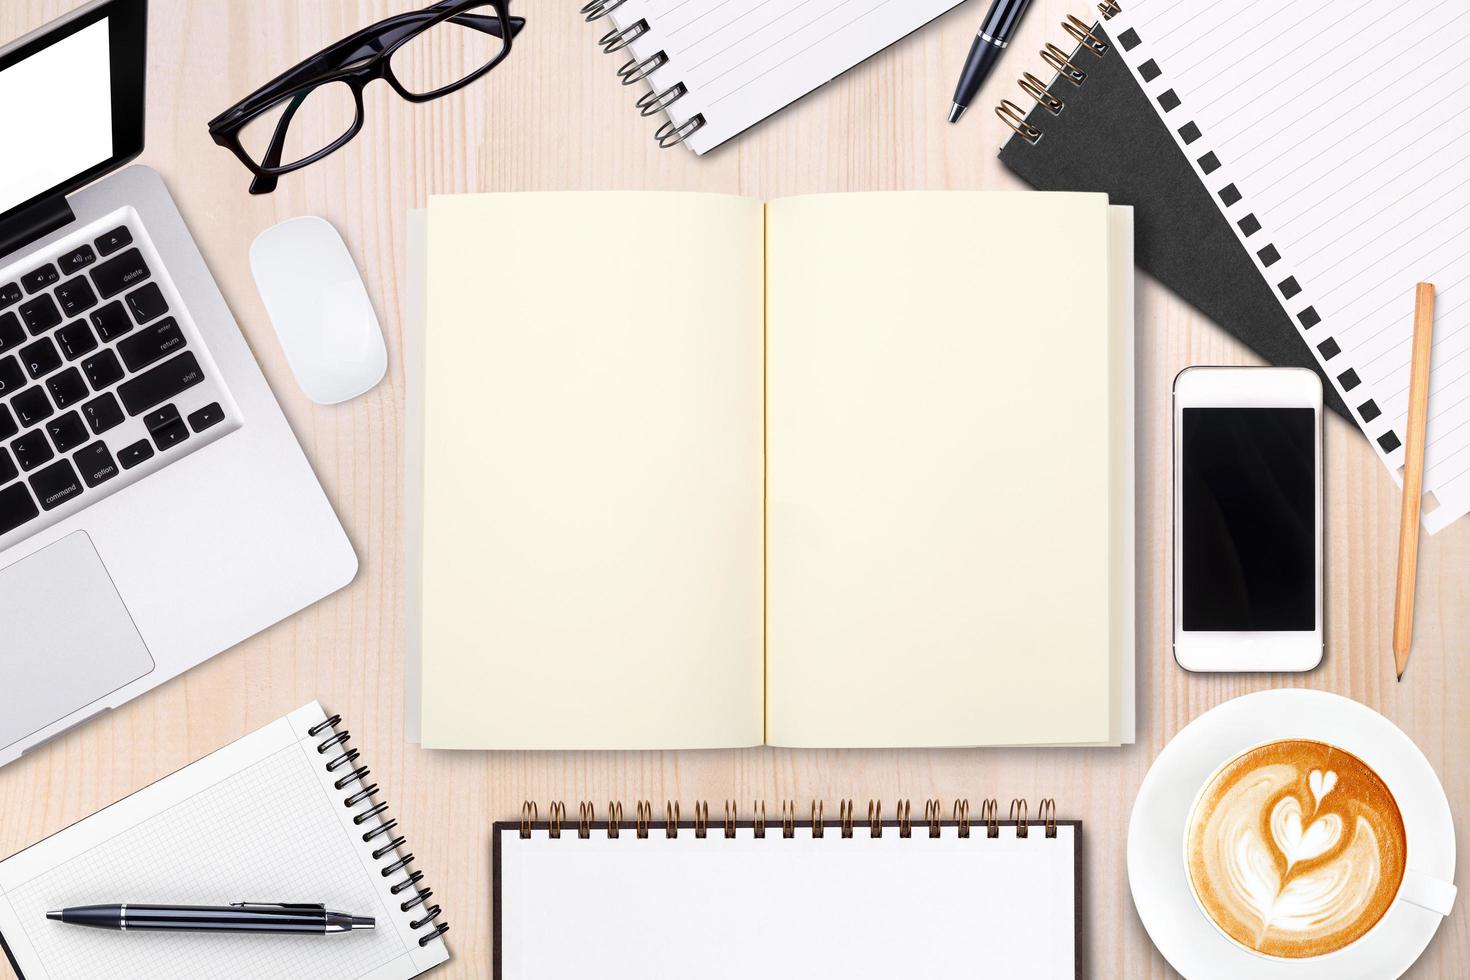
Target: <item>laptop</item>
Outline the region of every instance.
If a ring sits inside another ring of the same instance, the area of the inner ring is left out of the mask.
[[[6,134],[0,158],[0,764],[170,679],[346,585],[356,574],[357,558],[158,173],[128,164],[143,150],[147,0],[98,0],[0,49],[0,120]]]

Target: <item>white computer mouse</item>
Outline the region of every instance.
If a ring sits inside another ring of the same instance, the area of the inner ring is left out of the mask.
[[[312,215],[286,221],[260,234],[250,249],[251,265],[256,283],[292,370],[304,393],[318,404],[331,405],[350,400],[374,388],[386,374],[387,354],[382,330],[358,270],[340,234],[328,221]]]

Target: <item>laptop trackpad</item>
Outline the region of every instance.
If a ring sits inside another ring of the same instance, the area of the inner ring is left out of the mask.
[[[6,748],[154,670],[154,663],[87,533],[79,531],[0,571],[0,687],[0,749]]]

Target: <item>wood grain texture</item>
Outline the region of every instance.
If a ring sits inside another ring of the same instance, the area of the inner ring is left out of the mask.
[[[1399,493],[1360,435],[1334,416],[1327,421],[1328,651],[1323,667],[1305,676],[1193,676],[1176,668],[1169,651],[1169,390],[1175,373],[1191,364],[1253,363],[1242,347],[1145,276],[1139,282],[1138,744],[1122,750],[744,751],[537,754],[425,752],[405,745],[402,724],[401,339],[405,215],[434,192],[681,188],[771,197],[807,192],[906,189],[1011,189],[1020,186],[995,160],[1006,131],[990,110],[1023,70],[1039,71],[1038,48],[1065,39],[1058,22],[1093,9],[1085,0],[1036,0],[1010,53],[960,127],[945,124],[953,84],[986,3],[973,1],[706,159],[652,147],[653,120],[643,120],[572,0],[515,0],[529,23],[508,63],[468,91],[425,107],[402,104],[382,85],[369,94],[367,130],[352,146],[259,199],[247,196],[247,172],[207,137],[205,121],[288,65],[371,20],[410,8],[404,0],[152,0],[148,148],[143,159],[164,174],[363,561],[351,587],[154,692],[0,770],[0,854],[13,852],[314,698],[346,717],[446,910],[454,959],[439,977],[490,976],[490,824],[518,816],[521,800],[620,800],[709,799],[826,800],[914,798],[1057,797],[1062,817],[1086,821],[1086,975],[1135,979],[1173,976],[1148,940],[1129,899],[1123,844],[1131,800],[1152,759],[1175,732],[1206,709],[1243,693],[1280,686],[1331,690],[1371,705],[1403,727],[1434,764],[1462,821],[1470,808],[1470,677],[1465,670],[1470,634],[1470,521],[1423,541],[1414,670],[1395,684],[1390,648]],[[279,220],[317,213],[339,226],[364,272],[390,340],[391,374],[380,388],[344,406],[323,409],[306,401],[293,382],[249,276],[246,252],[254,236]],[[1470,917],[1462,908],[1447,920],[1411,976],[1449,980],[1470,964]],[[71,9],[72,0],[6,0],[0,7],[0,37],[11,38]],[[654,272],[630,291],[657,291]]]

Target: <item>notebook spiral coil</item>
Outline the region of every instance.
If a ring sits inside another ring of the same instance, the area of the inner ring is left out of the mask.
[[[712,833],[709,801],[701,800],[694,803],[692,820],[683,820],[680,801],[665,800],[661,827],[652,801],[643,800],[636,803],[633,827],[624,828],[624,804],[611,800],[607,805],[606,818],[599,821],[595,802],[579,801],[575,826],[571,822],[567,805],[559,800],[547,805],[547,820],[540,820],[541,807],[534,801],[523,802],[518,833],[524,840],[541,830],[554,840],[575,829],[577,839],[590,839],[597,830],[615,839],[629,828],[641,840],[661,832],[668,838],[677,838],[681,831],[692,831],[695,838],[719,837],[734,839],[742,828],[751,830],[755,838],[794,838],[799,828],[809,829],[812,837],[825,837],[828,827],[824,801],[812,800],[805,810],[794,800],[780,800],[779,824],[774,823],[775,811],[762,800],[753,801],[748,819],[743,819],[739,801],[725,800]],[[954,800],[947,820],[941,799],[924,800],[921,819],[915,823],[913,802],[907,798],[897,801],[894,817],[886,820],[883,800],[868,799],[865,820],[852,799],[839,801],[835,830],[844,838],[851,838],[865,826],[871,838],[882,838],[888,829],[903,839],[926,833],[930,838],[940,837],[946,827],[956,829],[960,838],[972,837],[969,800]],[[1046,839],[1057,838],[1057,810],[1054,798],[1041,799],[1034,819],[1030,819],[1027,799],[1012,799],[1007,820],[1001,820],[998,800],[992,798],[981,801],[979,826],[987,838],[999,838],[1002,826],[1014,826],[1018,838],[1029,839],[1034,828]]]
[[[1099,22],[1090,25],[1074,15],[1069,15],[1062,26],[1077,45],[1070,54],[1051,42],[1039,54],[1056,75],[1079,87],[1085,83],[1087,75],[1085,60],[1079,56],[1085,50],[1100,58],[1108,51],[1109,43],[1095,32]],[[995,110],[998,117],[1012,130],[1032,145],[1042,138],[1042,129],[1027,120],[1027,114],[1018,104],[1003,98]],[[1025,72],[1018,82],[1023,91],[1053,116],[1059,115],[1065,106],[1065,101],[1050,91],[1048,85],[1031,72]],[[1103,21],[1109,20],[1122,10],[1117,0],[1105,0],[1096,4]]]
[[[664,113],[689,92],[684,82],[677,82],[662,90],[654,86],[634,103],[643,117]],[[642,58],[632,57],[616,70],[624,86],[643,82],[669,63],[668,53],[661,50]],[[607,55],[621,52],[652,31],[648,18],[642,18],[627,25],[610,30],[598,39],[599,45]],[[668,149],[682,144],[706,126],[706,118],[701,112],[680,124],[671,119],[662,124],[655,133],[655,139],[661,148]],[[627,0],[591,0],[582,6],[580,12],[589,24],[607,17],[624,4]]]
[[[400,898],[400,912],[416,914],[409,924],[414,931],[431,930],[417,940],[423,948],[449,930],[449,924],[438,920],[443,912],[441,906],[429,903],[434,891],[422,885],[423,873],[410,867],[415,859],[412,853],[398,854],[407,842],[405,837],[395,833],[399,821],[385,816],[390,804],[374,799],[380,790],[377,784],[366,782],[372,770],[359,764],[360,752],[349,747],[350,731],[336,731],[342,717],[334,714],[306,731],[312,739],[327,735],[316,747],[319,755],[332,757],[324,764],[327,772],[339,775],[332,785],[337,791],[346,793],[350,787],[357,787],[343,799],[344,806],[351,809],[366,803],[372,804],[353,816],[353,824],[358,828],[377,820],[377,825],[361,834],[364,844],[375,845],[370,853],[373,861],[384,864],[379,873],[385,878],[404,876],[390,886],[390,894]]]

